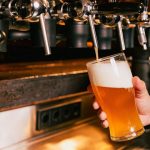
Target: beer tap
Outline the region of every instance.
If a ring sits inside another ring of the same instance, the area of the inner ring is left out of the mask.
[[[123,33],[122,26],[122,22],[120,20],[117,24],[118,31],[119,33],[119,37],[121,46],[121,50],[125,50],[125,45]]]
[[[70,17],[71,18],[79,17],[89,21],[90,26],[93,40],[95,50],[96,49],[98,49],[98,45],[97,38],[94,25],[95,16],[97,15],[100,16],[100,22],[105,25],[112,26],[112,28],[116,25],[118,30],[121,48],[123,50],[125,50],[125,45],[123,33],[122,26],[125,26],[123,22],[126,20],[125,22],[129,22],[128,14],[129,15],[138,15],[144,12],[144,7],[143,3],[118,2],[114,1],[111,0],[111,1],[100,4],[96,1],[89,1],[83,4],[82,2],[82,7],[80,15],[80,16],[77,14],[74,8],[73,4],[71,4],[69,0],[64,2],[65,4],[66,9],[64,10],[67,10]],[[139,30],[141,34],[140,35],[142,43],[145,43],[144,35],[143,33],[143,29],[141,30]],[[73,9],[75,13],[72,13],[73,14],[71,17],[70,13],[73,12]],[[143,44],[144,46],[146,45],[144,44]]]
[[[147,40],[145,32],[145,28],[148,24],[149,27],[148,12],[148,2],[150,1],[146,0],[144,0],[140,1],[144,4],[144,10],[140,15],[138,19],[137,27],[138,29],[138,35],[139,33],[138,38],[139,42],[142,47],[143,45],[143,50],[147,50]]]
[[[121,50],[125,50],[125,44],[124,39],[122,25],[123,27],[122,22],[122,18],[124,18],[120,15],[105,15],[107,16],[102,15],[100,18],[101,22],[106,25],[112,27],[117,26],[118,31],[119,35],[120,42]]]
[[[97,37],[94,25],[94,20],[93,22],[94,16],[92,13],[92,11],[96,10],[94,8],[94,7],[96,4],[96,2],[92,2],[94,3],[88,3],[86,7],[83,8],[86,8],[86,12],[85,12],[88,16],[88,18],[89,22],[92,35],[94,46],[96,57],[97,60],[98,58],[98,44]]]
[[[99,6],[98,10],[101,15],[100,19],[102,23],[114,27],[112,26],[117,26],[118,31],[119,35],[120,43],[122,51],[123,50],[125,50],[125,45],[123,33],[122,27],[124,26],[128,27],[126,26],[130,24],[130,22],[128,16],[128,15],[132,15],[139,14],[143,12],[144,8],[143,4],[139,3],[133,3],[125,2],[127,3],[121,2],[119,2],[113,1],[112,0],[107,3],[106,2],[100,5]],[[125,22],[128,23],[125,25],[124,21]]]
[[[45,17],[50,17],[50,16],[47,11],[47,10],[49,6],[48,2],[46,0],[44,4],[42,1],[34,0],[32,2],[32,4],[34,9],[33,13],[33,17],[35,17],[39,16],[39,19],[41,27],[43,38],[44,43],[45,47],[45,53],[46,55],[50,55],[51,53],[50,46],[50,42],[47,37],[46,28],[45,21]],[[44,5],[45,3],[45,7]]]
[[[33,6],[32,11],[32,16],[30,18],[39,16],[39,19],[41,27],[43,38],[44,43],[45,47],[45,53],[46,55],[50,55],[51,53],[50,46],[50,42],[47,37],[46,29],[45,20],[45,16],[48,17],[50,17],[47,11],[49,6],[47,1],[45,1],[45,3],[41,1],[37,0],[33,0],[31,5]]]
[[[47,0],[43,1],[39,0],[10,0],[9,2],[5,1],[0,3],[0,14],[3,14],[10,18],[13,18],[17,20],[24,20],[29,22],[33,22],[38,20],[38,18],[41,25],[41,27],[44,43],[45,49],[45,53],[46,55],[50,55],[51,54],[50,43],[48,41],[45,24],[45,17],[50,17],[48,13],[49,8],[49,4]]]
[[[91,14],[88,16],[91,30],[93,40],[94,46],[96,57],[97,61],[98,59],[98,43],[95,29],[93,21],[93,16]]]
[[[57,10],[58,14],[61,18],[61,19],[72,18],[75,20],[73,21],[86,21],[86,22],[88,21],[90,26],[92,37],[94,45],[94,48],[96,53],[96,57],[98,60],[98,43],[95,29],[94,24],[94,16],[97,12],[96,8],[95,6],[97,5],[96,2],[89,2],[91,1],[84,3],[82,2],[84,1],[78,1],[80,0],[74,1],[70,1],[68,0],[61,4],[61,6],[57,6]],[[64,14],[68,14],[66,16],[68,17],[64,17]]]
[[[47,7],[42,4],[44,3],[39,2],[41,1],[35,0],[33,2],[34,7],[36,11],[34,12],[35,16],[39,16],[40,23],[43,37],[43,39],[45,47],[45,53],[46,55],[50,55],[51,53],[50,46],[51,44],[47,37],[46,28],[45,21],[45,17],[48,17],[49,19],[50,16],[46,9],[49,7],[48,3],[46,0],[47,6]]]
[[[145,32],[145,29],[143,28],[144,27],[139,24],[137,25],[138,29],[138,34],[139,32],[138,38],[140,45],[143,46],[143,50],[147,50],[147,40]]]
[[[94,45],[95,52],[96,56],[96,59],[98,59],[98,44],[97,37],[94,25],[94,20],[93,22],[94,18],[94,17],[97,13],[97,5],[96,1],[92,2],[89,2],[85,4],[83,8],[84,8],[83,11],[83,16],[85,17],[86,16],[89,22],[92,36],[93,41]]]

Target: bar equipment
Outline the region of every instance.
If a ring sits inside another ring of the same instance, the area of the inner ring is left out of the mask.
[[[38,18],[41,25],[42,34],[45,48],[45,54],[47,55],[51,54],[50,47],[50,42],[48,40],[46,30],[45,19],[45,15],[44,15],[45,13],[47,17],[48,16],[48,12],[47,12],[49,8],[49,4],[48,1],[39,1],[41,0],[26,1],[22,0],[18,1],[13,0],[9,1],[2,1],[0,5],[0,11],[2,16],[7,17],[14,19],[18,21],[19,20],[25,20],[30,22],[32,21],[36,21]]]
[[[67,48],[71,47],[76,48],[88,48],[87,43],[90,39],[93,44],[92,48],[94,48],[96,53],[96,57],[98,60],[98,51],[105,49],[112,49],[112,41],[114,37],[114,31],[118,32],[117,33],[117,39],[115,36],[117,48],[119,47],[117,42],[118,38],[120,42],[120,48],[117,49],[125,50],[127,48],[132,48],[135,46],[134,39],[137,35],[138,39],[138,47],[142,46],[144,50],[148,49],[147,46],[147,39],[145,31],[149,30],[148,5],[148,1],[133,2],[111,1],[87,1],[77,0],[73,1],[71,0],[59,1],[53,0],[49,1],[45,0],[12,0],[10,1],[4,0],[0,2],[0,8],[1,24],[5,24],[5,29],[1,29],[1,40],[6,42],[1,42],[1,47],[6,47],[0,50],[7,52],[7,39],[9,32],[9,27],[10,23],[17,22],[25,22],[29,23],[30,29],[29,31],[31,40],[34,47],[44,47],[45,51],[45,55],[51,55],[51,47],[57,47],[57,33],[56,29],[59,21],[62,21],[64,24],[66,33],[63,35],[62,40],[64,37],[67,39],[66,46]],[[137,69],[135,69],[134,60],[138,59],[137,56],[137,51],[133,51],[131,55],[133,56],[133,60],[132,69],[134,74],[136,75]],[[141,51],[146,54],[146,61],[149,62],[149,52],[145,52]],[[7,25],[4,23],[7,19]],[[145,54],[143,54],[139,56],[145,56]],[[102,35],[99,34],[101,31]],[[130,38],[130,40],[127,39]]]
[[[31,39],[33,39],[34,43],[38,43],[33,36],[35,32],[33,28],[38,28],[35,30],[41,29],[43,40],[42,44],[38,45],[44,45],[45,49],[45,54],[48,55],[51,53],[50,50],[51,46],[55,48],[55,36],[57,36],[55,32],[55,23],[50,21],[55,18],[58,20],[56,21],[63,20],[65,24],[68,20],[72,20],[76,24],[78,23],[89,24],[93,41],[94,47],[96,49],[98,49],[98,42],[95,29],[95,25],[103,24],[110,26],[117,26],[118,31],[119,35],[121,49],[125,51],[125,46],[122,28],[124,26],[123,22],[129,22],[128,14],[137,15],[143,12],[144,8],[142,3],[116,2],[109,2],[87,1],[83,1],[79,0],[73,1],[69,0],[63,1],[48,1],[34,0],[30,1],[16,0],[12,0],[9,2],[5,0],[1,2],[0,9],[1,15],[11,20],[20,21],[28,21],[31,25]],[[146,48],[144,31],[142,27],[138,25],[140,37],[140,43]],[[33,25],[36,21],[40,23],[40,28]],[[46,25],[48,21],[52,25]],[[96,22],[97,19],[99,23]],[[52,38],[51,35],[54,35]]]

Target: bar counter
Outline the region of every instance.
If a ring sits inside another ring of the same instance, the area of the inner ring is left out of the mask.
[[[54,136],[46,137],[42,139],[40,139],[36,144],[32,144],[35,142],[30,142],[31,145],[27,147],[27,150],[74,150],[150,150],[150,131],[148,130],[142,135],[138,137],[135,139],[124,142],[114,142],[110,140],[109,135],[109,130],[101,127],[99,120],[93,120],[95,121],[88,122],[84,124],[79,125],[59,133]]]
[[[16,150],[20,149],[29,150],[150,150],[150,131],[148,130],[142,135],[132,140],[131,140],[124,142],[114,142],[110,140],[109,135],[109,130],[101,127],[99,120],[95,119],[91,120],[81,124],[77,124],[67,129],[64,129],[56,133],[48,134],[41,136],[38,138],[31,139],[29,140],[13,146],[9,148],[3,149],[4,150]]]
[[[50,61],[32,62],[11,63],[5,64],[0,64],[0,111],[2,111],[12,109],[29,105],[37,104],[45,102],[51,100],[57,99],[62,96],[67,95],[67,96],[78,93],[86,92],[86,87],[88,86],[89,82],[85,63],[86,64],[90,59],[75,59],[73,60]]]
[[[20,63],[4,64],[0,64],[0,111],[3,111],[17,108],[25,106],[41,104],[48,102],[50,102],[63,97],[63,96],[70,97],[82,94],[87,92],[87,87],[89,83],[86,66],[86,62],[90,61],[91,59],[78,59],[74,60],[52,61],[30,62]],[[150,130],[148,127],[144,134],[136,139],[125,142],[112,142],[109,137],[109,130],[101,127],[97,116],[92,119],[84,122],[79,123],[75,123],[70,126],[64,127],[59,130],[45,133],[38,136],[33,137],[11,146],[1,150],[150,150]]]

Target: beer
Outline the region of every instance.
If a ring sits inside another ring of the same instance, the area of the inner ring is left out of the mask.
[[[126,60],[115,60],[112,56],[109,60],[108,58],[93,62],[87,64],[87,65],[89,76],[93,91],[99,104],[106,113],[109,124],[110,134],[112,140],[117,141],[123,141],[131,139],[136,137],[140,135],[144,132],[144,129],[138,115],[138,113],[135,102],[134,97],[134,89],[132,83],[132,75],[128,64]]]
[[[120,138],[120,139],[126,136],[126,137],[131,138],[142,132],[143,132],[143,130],[141,122],[138,116],[138,113],[135,105],[134,96],[134,89],[132,88],[114,88],[97,86],[93,86],[93,89],[96,95],[98,102],[107,115],[110,129],[111,138],[115,139]]]

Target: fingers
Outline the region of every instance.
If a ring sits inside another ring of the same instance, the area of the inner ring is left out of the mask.
[[[141,121],[144,127],[145,126],[146,126],[150,124],[150,119],[149,115],[139,115]]]
[[[93,107],[95,110],[99,110],[98,115],[99,118],[101,122],[101,125],[105,128],[107,128],[109,125],[107,120],[107,116],[105,112],[103,111],[102,110],[98,104],[97,101],[94,101],[93,103]]]
[[[101,121],[103,122],[101,123],[103,127],[104,128],[108,128],[109,126],[109,125],[107,120],[103,120],[105,121]]]
[[[107,118],[107,116],[105,112],[101,111],[99,114],[99,116],[100,120],[105,121]]]
[[[140,91],[144,89],[146,89],[146,87],[145,82],[141,80],[138,76],[135,76],[135,78],[134,76],[132,80],[134,88]]]
[[[107,120],[107,116],[105,112],[101,111],[99,114],[99,117],[101,121],[101,125],[105,128],[108,128],[109,125]]]
[[[97,102],[95,100],[93,103],[93,108],[96,110],[100,108]]]

